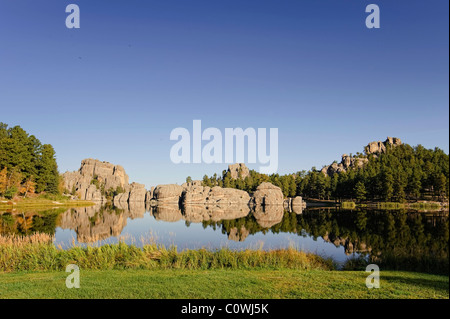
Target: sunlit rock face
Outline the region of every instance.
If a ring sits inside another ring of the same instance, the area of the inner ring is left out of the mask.
[[[247,166],[243,163],[235,163],[237,164],[232,164],[228,166],[228,172],[230,172],[231,178],[236,179],[240,178],[243,179],[244,179],[250,175],[250,172]]]
[[[301,196],[297,196],[293,198],[291,202],[291,208],[294,213],[298,214],[302,214],[303,210],[303,208],[306,208],[306,202],[304,202]]]
[[[129,185],[129,179],[123,167],[119,165],[115,165],[108,162],[103,162],[93,159],[86,159],[81,162],[81,166],[79,170],[74,172],[67,172],[62,175],[65,189],[69,192],[75,191],[75,193],[81,200],[88,200],[96,202],[106,202],[106,192],[112,190],[122,192],[115,195],[112,201],[117,207],[120,203],[135,202],[143,202],[150,201],[153,196],[152,190],[148,192],[145,188],[145,185],[133,182]]]
[[[178,204],[182,193],[183,191],[183,187],[179,185],[175,184],[167,184],[165,185],[159,185],[155,188],[153,196],[158,202],[158,203],[169,204]]]
[[[350,168],[360,168],[369,162],[367,156],[360,156],[356,157],[343,154],[340,163],[335,162],[330,165],[324,166],[321,170],[322,173],[326,175],[332,176],[337,173],[346,172]],[[375,141],[368,144],[364,149],[366,155],[370,155],[377,156],[386,152],[389,148],[398,146],[402,145],[401,139],[394,137],[388,137],[384,142],[380,141]]]
[[[284,197],[280,187],[274,185],[268,182],[264,182],[259,185],[253,195],[252,201],[256,206],[261,205],[279,205],[283,206],[284,202]]]

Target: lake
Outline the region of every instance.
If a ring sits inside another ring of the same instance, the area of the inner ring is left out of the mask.
[[[43,211],[0,212],[0,234],[29,234],[41,231],[55,236],[54,244],[67,248],[73,245],[100,245],[122,241],[140,246],[144,243],[155,242],[169,247],[174,245],[179,249],[207,248],[212,249],[226,247],[233,249],[259,248],[270,249],[293,247],[332,258],[339,263],[345,262],[349,257],[362,255],[377,258],[381,256],[400,256],[404,262],[409,262],[413,259],[423,263],[432,260],[448,260],[448,212],[430,213],[396,210],[373,210],[365,209],[345,210],[334,207],[310,207],[294,213],[287,211],[280,207],[273,211],[262,214],[242,212],[229,212],[225,210],[211,212],[211,208],[193,207],[183,212],[178,206],[148,207],[141,205],[134,205],[121,208],[98,206],[71,208],[60,208]]]

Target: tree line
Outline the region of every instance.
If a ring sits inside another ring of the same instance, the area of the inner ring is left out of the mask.
[[[19,126],[10,127],[6,124],[0,122],[0,196],[8,198],[13,198],[17,193],[25,197],[30,194],[44,192],[54,194],[60,193],[60,183],[61,181],[56,161],[55,152],[53,146],[49,144],[42,144],[34,135],[30,135]]]
[[[399,201],[427,199],[440,200],[448,199],[449,193],[449,155],[439,148],[427,149],[420,145],[413,147],[407,144],[387,148],[386,152],[378,155],[370,154],[358,154],[357,157],[367,157],[368,161],[364,166],[349,168],[344,172],[336,173],[329,175],[323,173],[314,167],[308,171],[300,171],[293,174],[281,175],[277,174],[267,175],[251,170],[248,177],[233,179],[229,171],[223,170],[221,177],[216,174],[210,177],[205,175],[202,182],[204,186],[217,186],[241,189],[253,193],[261,182],[269,182],[281,188],[285,197],[299,196],[324,200],[345,200],[349,199],[363,201],[367,200],[382,201]],[[192,180],[189,176],[187,180]]]

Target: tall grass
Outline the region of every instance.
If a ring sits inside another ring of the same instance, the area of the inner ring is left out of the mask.
[[[293,248],[267,251],[259,250],[250,250],[236,251],[225,248],[214,250],[202,249],[177,251],[176,246],[168,249],[163,246],[155,244],[147,244],[140,248],[134,245],[129,245],[122,242],[95,247],[91,246],[84,247],[74,246],[65,250],[60,247],[55,247],[49,238],[36,233],[35,240],[11,238],[0,241],[0,271],[8,272],[13,271],[62,270],[69,264],[76,264],[82,269],[94,269],[98,270],[119,269],[223,269],[284,268],[304,270],[309,269],[324,269],[329,270],[333,269],[333,262],[316,255],[300,251]]]

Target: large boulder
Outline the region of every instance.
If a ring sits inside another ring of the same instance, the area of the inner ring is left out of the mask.
[[[140,202],[144,203],[146,200],[147,190],[146,192],[145,185],[133,182],[130,186],[129,198],[128,201],[131,202]]]
[[[291,204],[292,211],[297,214],[302,214],[303,210],[306,206],[306,204],[303,200],[301,196],[297,196],[292,199]]]
[[[270,205],[279,205],[283,206],[284,201],[284,197],[280,187],[274,185],[268,182],[264,182],[259,185],[253,195],[253,203],[258,206],[263,205],[261,206]]]
[[[167,203],[178,204],[182,193],[183,191],[183,187],[179,185],[175,184],[167,184],[165,185],[159,185],[155,188],[154,193],[154,199],[161,203]]]
[[[228,188],[224,188],[217,186],[211,188],[209,187],[200,186],[197,184],[189,184],[185,186],[183,191],[181,201],[183,205],[192,205],[199,204],[218,205],[222,206],[239,205],[248,205],[250,198],[249,194],[245,191],[236,189]]]

